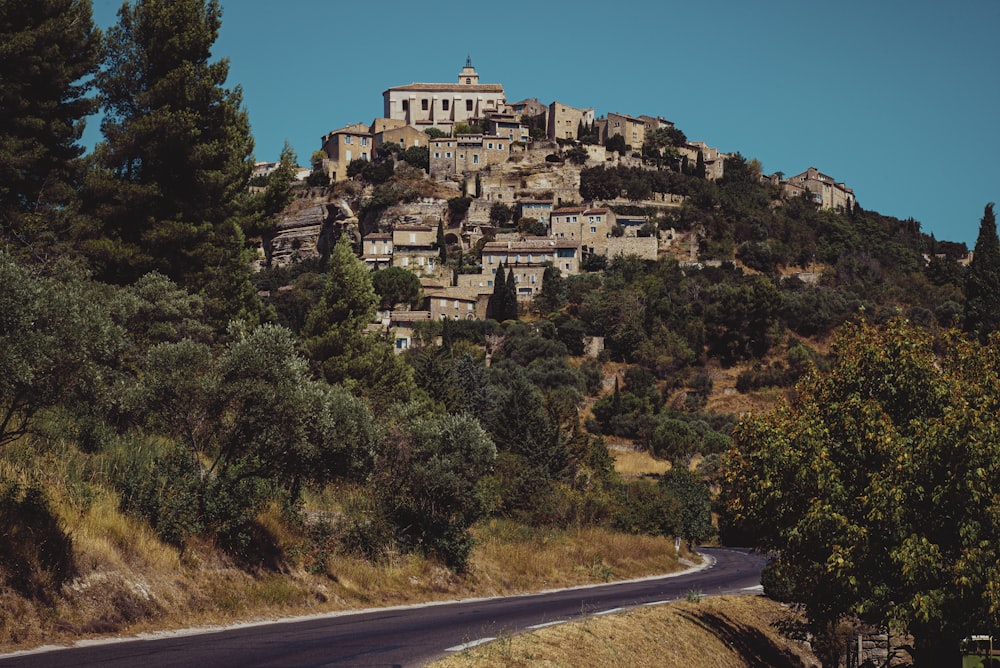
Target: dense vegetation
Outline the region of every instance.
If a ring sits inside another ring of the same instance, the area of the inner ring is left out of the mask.
[[[675,156],[683,132],[660,133],[641,154],[642,168],[583,168],[581,198],[644,200],[655,194],[684,195],[683,207],[648,210],[654,227],[698,233],[700,261],[590,258],[585,273],[566,277],[550,266],[534,303],[517,303],[512,272],[499,271],[487,321],[429,322],[419,326],[420,345],[398,356],[385,336],[367,331],[378,307],[419,301],[420,283],[398,268],[369,273],[345,235],[325,242],[321,259],[251,275],[246,235],[266,233],[291,199],[292,148],[258,193],[248,192],[253,143],[238,87],[227,87],[228,64],[210,59],[222,16],[216,0],[134,0],[105,37],[94,28],[86,0],[37,0],[0,4],[0,166],[0,512],[8,529],[0,537],[0,584],[39,601],[54,596],[79,567],[43,473],[57,452],[74,462],[71,506],[81,512],[104,495],[177,549],[208,541],[245,568],[309,567],[347,553],[377,559],[403,551],[423,553],[460,572],[469,566],[473,524],[488,517],[544,526],[599,526],[701,542],[712,537],[710,486],[725,480],[730,530],[782,555],[774,576],[797,576],[789,597],[805,604],[818,632],[849,614],[950,642],[973,622],[959,607],[997,624],[983,590],[995,586],[992,520],[960,509],[962,494],[991,503],[987,490],[996,482],[994,355],[1000,257],[992,206],[987,206],[972,267],[959,265],[966,248],[922,234],[919,223],[862,210],[821,211],[806,198],[785,199],[754,162],[734,155],[717,183]],[[384,151],[371,163],[350,165],[351,176],[373,188],[359,211],[364,226],[389,203],[416,196],[427,153]],[[735,369],[739,393],[781,387],[794,400],[770,417],[744,419],[709,409],[717,374]],[[615,472],[606,439],[635,444],[675,466],[659,479],[625,479]],[[275,556],[276,539],[260,515],[274,506],[300,539],[295,549]],[[84,118],[99,104],[104,140],[86,157],[78,144]],[[307,513],[306,500],[335,497],[337,512]],[[467,215],[470,197],[448,202],[453,222]],[[932,509],[947,503],[952,524],[928,522]],[[833,330],[847,324],[831,357],[823,352]],[[896,528],[873,546],[874,520]],[[585,355],[591,336],[604,339],[600,355]],[[442,260],[452,261],[439,230]],[[962,326],[972,343],[950,330]]]

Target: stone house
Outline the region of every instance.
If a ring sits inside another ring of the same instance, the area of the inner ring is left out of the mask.
[[[699,141],[697,142],[688,142],[685,146],[679,147],[677,150],[682,157],[687,157],[690,165],[694,166],[697,161],[698,153],[701,152],[705,166],[706,178],[709,180],[716,180],[721,179],[724,175],[724,164],[728,154],[723,153],[716,148],[710,147],[704,142]]]
[[[373,126],[373,135],[375,148],[376,147],[389,143],[397,144],[404,150],[412,147],[429,146],[430,138],[426,133],[411,126],[404,125],[401,127],[391,128],[376,132]]]
[[[439,256],[439,251],[435,248],[437,236],[437,228],[430,225],[397,225],[392,231],[392,260],[391,265],[409,270],[418,275],[436,275]]]
[[[541,290],[545,267],[551,266],[558,267],[564,275],[571,275],[579,273],[580,259],[580,242],[569,239],[560,239],[539,237],[516,240],[487,242],[482,248],[482,274],[486,279],[488,288],[492,288],[498,269],[502,263],[505,272],[512,269],[517,287],[516,293],[519,299],[530,299]]]
[[[506,114],[496,113],[489,116],[486,120],[486,125],[485,130],[488,135],[500,137],[505,137],[512,142],[516,141],[526,144],[530,142],[530,135],[528,127],[521,124],[514,114]]]
[[[431,320],[431,313],[426,310],[421,311],[399,310],[378,311],[377,317],[378,323],[375,328],[377,331],[389,333],[394,345],[395,354],[400,354],[414,345],[414,324]]]
[[[820,172],[815,167],[809,167],[805,172],[791,177],[783,183],[783,193],[786,197],[799,196],[807,194],[823,209],[839,209],[850,210],[854,207],[855,201],[853,190],[849,188],[843,183],[838,183],[831,177]]]
[[[541,102],[536,98],[530,98],[517,102],[505,104],[505,112],[514,114],[518,120],[522,120],[526,118],[535,118],[541,115],[547,115],[549,107]]]
[[[425,290],[428,308],[432,319],[437,320],[447,319],[454,320],[469,320],[486,318],[486,307],[491,289],[487,292],[481,292],[473,287],[455,286],[449,286],[434,290]]]
[[[403,120],[407,124],[423,130],[433,126],[451,135],[455,125],[459,123],[470,124],[504,108],[506,102],[503,86],[499,84],[480,84],[478,74],[472,65],[469,59],[459,75],[457,84],[439,83],[416,83],[390,88],[383,92],[384,118]]]
[[[612,229],[616,224],[616,216],[610,209],[602,207],[584,207],[562,207],[555,209],[551,212],[550,232],[552,236],[561,239],[573,240],[581,246],[581,252],[585,255],[592,253],[607,255],[608,240],[611,235]]]
[[[555,101],[549,105],[548,120],[548,138],[553,139],[577,139],[577,132],[581,124],[587,126],[594,124],[594,112],[593,108],[578,109],[562,103]]]
[[[548,225],[554,205],[552,199],[518,199],[515,204],[517,210],[515,220],[519,220],[522,218],[533,218],[544,224]]]
[[[445,179],[453,176],[477,172],[491,165],[503,163],[509,158],[511,141],[505,137],[476,134],[461,134],[455,137],[434,138],[430,140],[430,174],[432,178]]]
[[[612,137],[618,135],[623,137],[626,145],[634,151],[641,151],[644,142],[646,130],[646,122],[640,118],[635,118],[622,114],[609,112],[606,117],[605,122],[602,126],[601,141],[604,145]]]
[[[362,243],[363,250],[362,259],[369,268],[373,270],[391,266],[393,253],[393,244],[392,235],[387,233],[373,233],[365,236]]]
[[[327,156],[323,161],[323,167],[329,177],[336,182],[347,178],[347,167],[353,159],[370,160],[372,156],[372,139],[369,125],[362,123],[357,123],[337,130],[332,131],[323,137],[322,150]]]

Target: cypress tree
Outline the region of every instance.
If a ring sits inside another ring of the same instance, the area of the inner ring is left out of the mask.
[[[439,253],[439,261],[443,266],[447,260],[447,247],[443,227],[443,221],[440,221],[437,229],[437,236],[436,243]]]
[[[498,268],[494,281],[493,292],[488,300],[487,309],[487,318],[491,318],[500,321],[504,321],[504,296],[506,293],[506,283],[503,263],[501,262]]]
[[[989,334],[1000,329],[1000,241],[998,237],[994,212],[994,202],[986,205],[974,251],[974,256],[967,273],[964,287],[965,297],[964,331],[977,335],[984,343]]]
[[[118,22],[108,33],[106,58],[97,79],[105,113],[102,129],[105,139],[96,152],[101,170],[93,182],[94,206],[105,223],[104,236],[96,252],[104,278],[125,283],[155,268],[194,292],[202,292],[217,322],[248,315],[258,307],[249,278],[250,253],[245,245],[242,227],[247,200],[246,188],[253,165],[253,143],[240,87],[227,88],[228,60],[211,61],[211,51],[221,25],[221,9],[217,0],[136,0],[121,7]]]
[[[703,152],[699,149],[697,156],[696,164],[695,169],[695,176],[702,179],[706,178],[707,175],[705,162]]]
[[[517,286],[512,267],[507,274],[503,304],[504,320],[518,320]]]
[[[87,116],[95,110],[88,79],[97,69],[101,33],[93,25],[90,0],[5,0],[0,3],[0,244],[20,256],[41,264],[58,254],[51,251],[68,239],[75,220],[77,197],[82,177],[82,148],[79,143]]]

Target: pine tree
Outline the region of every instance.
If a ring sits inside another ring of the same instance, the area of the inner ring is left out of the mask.
[[[325,278],[321,297],[308,314],[303,331],[306,349],[327,381],[362,394],[377,405],[382,406],[395,400],[407,401],[415,388],[412,371],[394,352],[390,344],[383,338],[367,333],[364,328],[374,320],[378,298],[373,287],[370,270],[355,256],[346,234],[334,246],[329,259],[329,272]]]
[[[119,9],[119,21],[108,33],[107,54],[97,80],[105,113],[102,129],[105,139],[96,152],[101,169],[92,182],[95,210],[105,222],[104,238],[94,245],[104,278],[125,283],[155,268],[195,292],[202,292],[217,321],[249,315],[258,305],[249,278],[249,257],[240,223],[247,200],[246,187],[252,168],[253,143],[240,87],[226,88],[228,60],[209,61],[222,20],[218,0],[135,0]]]
[[[4,0],[0,5],[0,245],[35,262],[46,263],[53,254],[54,248],[67,241],[74,216],[82,172],[80,140],[86,116],[94,111],[95,101],[87,95],[91,84],[86,79],[96,71],[101,33],[94,28],[90,0]]]
[[[984,342],[990,333],[1000,330],[1000,242],[997,231],[993,203],[988,203],[985,208],[972,260],[965,281],[965,303],[964,328],[966,332],[974,333]]]

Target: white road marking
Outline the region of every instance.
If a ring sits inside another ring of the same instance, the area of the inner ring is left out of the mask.
[[[623,608],[619,607],[595,613],[595,616],[599,616],[613,614],[619,612],[623,610]]]
[[[459,652],[496,640],[496,637],[486,637],[469,642],[464,644],[451,647],[444,650],[447,652]]]
[[[555,621],[544,623],[539,624],[527,627],[528,629],[535,630],[567,623],[564,619],[563,621]]]

